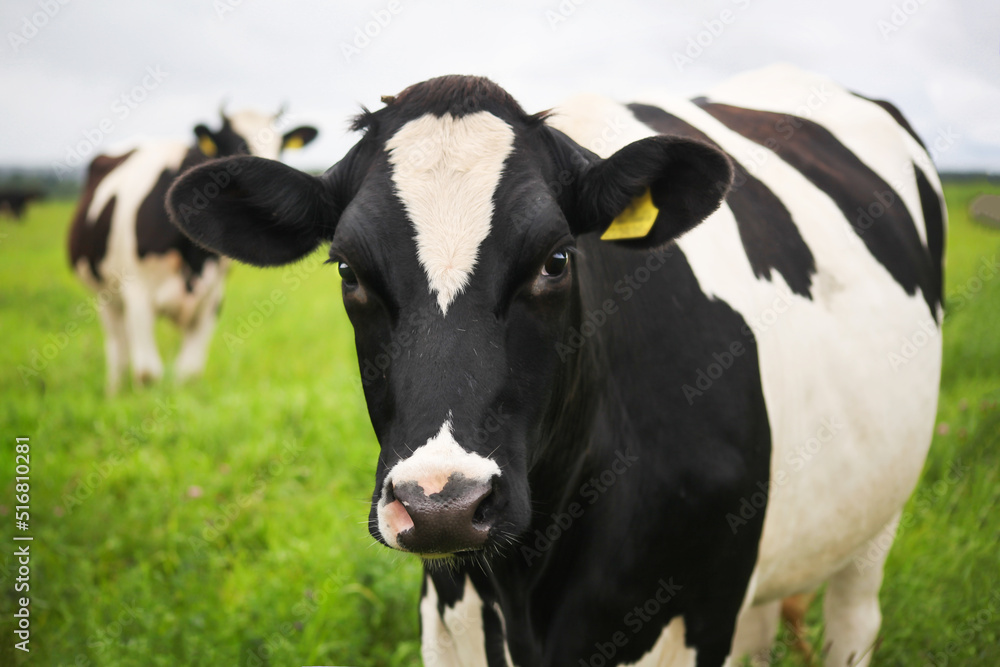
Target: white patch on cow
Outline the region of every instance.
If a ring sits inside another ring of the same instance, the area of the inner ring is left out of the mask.
[[[386,143],[395,189],[405,208],[416,233],[417,254],[442,313],[446,315],[450,305],[468,284],[476,264],[480,245],[490,232],[493,212],[493,196],[501,178],[505,161],[513,148],[514,132],[506,122],[487,112],[482,111],[457,118],[450,115],[439,117],[428,114],[407,123]]]
[[[621,663],[619,667],[694,667],[697,662],[697,651],[686,645],[686,628],[683,616],[675,616],[663,630],[653,647],[635,663]]]
[[[389,512],[386,492],[390,485],[411,482],[419,485],[427,497],[441,491],[452,474],[459,474],[470,480],[486,483],[502,474],[498,464],[493,460],[465,450],[458,444],[453,435],[451,413],[443,424],[438,433],[415,451],[411,456],[395,464],[386,475],[382,493],[377,506],[378,525],[380,533],[390,547],[400,548]]]
[[[912,166],[913,161],[920,163],[925,172],[935,172],[926,153],[898,123],[881,107],[850,93],[824,75],[806,71],[787,64],[776,64],[731,78],[707,92],[710,101],[798,116],[812,120],[826,128],[847,148],[891,186],[900,197],[912,216],[919,236],[926,248],[927,237]],[[862,193],[866,201],[879,205],[878,192]]]
[[[269,114],[264,114],[251,110],[244,110],[227,115],[233,130],[247,141],[248,147],[252,155],[275,160],[279,159],[282,147],[283,133],[276,128],[277,116]]]
[[[930,442],[935,417],[941,360],[940,332],[922,294],[908,295],[858,239],[833,201],[774,153],[731,130],[689,101],[655,94],[640,100],[657,106],[699,128],[766,185],[786,206],[816,261],[811,300],[792,294],[780,274],[772,270],[771,280],[756,278],[744,251],[732,210],[726,205],[677,241],[704,293],[729,304],[748,322],[755,334],[763,389],[772,435],[771,486],[757,564],[758,578],[753,604],[763,605],[796,593],[813,590],[850,566],[852,555],[880,532],[902,508],[917,482]],[[831,101],[829,109],[842,109],[842,120],[824,107],[813,116],[892,185],[892,169],[909,161],[915,142],[903,140],[887,113],[862,113]],[[579,98],[560,108],[549,122],[604,156],[652,132],[613,101]],[[779,102],[788,95],[774,77],[769,86],[739,88],[747,97],[724,85],[711,99],[746,107],[791,111],[786,103],[765,103],[772,93]],[[899,187],[901,196],[920,227],[923,220],[911,169],[896,170],[907,181]],[[902,347],[920,335],[922,347],[899,362]],[[881,133],[891,136],[867,147],[858,145],[865,136]],[[842,99],[846,92],[827,83],[829,99]],[[614,124],[615,132],[606,131],[614,118],[632,118]]]
[[[445,606],[443,615],[438,613],[438,596],[433,582],[428,575],[425,595],[420,604],[421,624],[421,653],[425,667],[486,667],[485,636],[482,617],[483,602],[466,575],[463,596],[453,607]]]

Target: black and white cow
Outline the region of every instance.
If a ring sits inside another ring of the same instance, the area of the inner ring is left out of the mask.
[[[165,195],[173,180],[182,172],[216,157],[246,154],[277,160],[283,149],[301,147],[317,137],[317,130],[306,125],[281,133],[281,112],[271,116],[248,110],[229,114],[220,111],[222,128],[214,132],[204,125],[195,126],[196,144],[175,140],[148,141],[121,155],[99,155],[90,164],[87,179],[69,233],[69,261],[83,281],[102,296],[98,301],[105,338],[108,393],[115,393],[130,363],[134,380],[141,383],[161,378],[164,368],[153,336],[156,315],[167,315],[183,330],[182,347],[174,365],[177,379],[182,380],[202,373],[222,296],[228,260],[191,242],[170,223],[165,206]]]
[[[881,621],[878,599],[883,565],[904,505],[918,478],[931,439],[940,370],[941,275],[945,220],[940,184],[926,152],[896,108],[849,93],[823,77],[778,66],[738,77],[694,101],[653,96],[630,106],[587,95],[546,114],[527,115],[505,91],[483,78],[449,76],[414,85],[355,123],[365,135],[342,161],[317,178],[273,162],[243,156],[199,168],[178,179],[167,199],[173,220],[199,244],[251,264],[268,267],[298,260],[326,240],[342,278],[342,296],[355,333],[369,411],[380,445],[369,530],[384,545],[424,557],[426,576],[420,611],[425,665],[722,665],[770,644],[781,598],[827,584],[824,604],[829,665],[868,664]],[[231,184],[207,204],[194,203],[225,169],[236,173]],[[901,346],[920,337],[919,353],[901,355]]]

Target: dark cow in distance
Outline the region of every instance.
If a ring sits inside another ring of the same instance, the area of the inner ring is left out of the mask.
[[[368,529],[379,543],[423,557],[426,567],[420,612],[424,663],[449,666],[730,665],[773,641],[782,599],[823,586],[827,664],[868,665],[881,623],[878,596],[886,555],[932,439],[940,369],[941,276],[945,223],[940,183],[924,147],[895,107],[850,93],[827,79],[785,65],[740,75],[693,100],[654,95],[628,106],[597,96],[578,97],[548,113],[528,115],[507,92],[484,78],[448,76],[415,85],[355,121],[364,135],[344,159],[318,178],[273,162],[241,156],[192,170],[176,182],[167,198],[172,218],[196,243],[259,267],[293,262],[328,241],[363,369],[378,368],[363,384],[369,411],[380,446]],[[216,198],[194,205],[204,189],[229,172],[237,174]],[[900,352],[919,336],[918,354]]]
[[[0,188],[0,215],[8,215],[15,220],[20,221],[23,217],[29,202],[43,199],[43,191],[33,188],[15,188]]]
[[[164,371],[153,333],[156,315],[167,315],[183,330],[183,343],[175,364],[175,379],[183,380],[202,373],[222,297],[228,260],[191,242],[169,222],[164,199],[171,182],[182,172],[217,157],[248,154],[277,161],[283,149],[301,147],[317,137],[317,130],[308,125],[281,132],[282,112],[272,116],[248,110],[230,114],[220,111],[222,127],[216,132],[201,124],[195,126],[196,143],[172,140],[147,141],[124,154],[97,156],[90,164],[87,179],[69,233],[70,263],[85,283],[103,296],[98,300],[105,337],[108,393],[116,392],[129,365],[134,380],[141,383],[159,379]]]

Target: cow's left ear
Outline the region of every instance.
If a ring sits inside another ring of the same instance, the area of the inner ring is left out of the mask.
[[[282,150],[292,150],[301,148],[314,140],[318,134],[318,130],[310,126],[301,126],[284,134],[282,142]]]
[[[591,154],[586,166],[576,168],[578,183],[572,190],[573,196],[571,224],[576,234],[599,232],[602,239],[638,248],[657,247],[675,239],[701,222],[718,208],[728,192],[733,176],[732,166],[727,155],[706,144],[677,137],[654,136],[631,143],[602,161]]]

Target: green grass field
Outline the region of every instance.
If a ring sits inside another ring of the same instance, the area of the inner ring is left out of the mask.
[[[417,605],[420,581],[418,563],[373,544],[366,527],[377,450],[360,387],[352,331],[340,304],[338,273],[315,256],[294,268],[260,271],[240,266],[233,269],[206,375],[201,381],[178,388],[169,382],[105,399],[103,340],[90,294],[67,268],[64,244],[72,202],[34,206],[23,224],[0,222],[0,391],[4,446],[0,474],[0,665],[419,665]],[[1000,665],[1000,271],[1000,233],[973,225],[966,215],[969,199],[992,186],[968,182],[947,187],[950,221],[946,291],[951,307],[945,321],[945,357],[937,435],[921,482],[889,559],[883,594],[883,635],[875,665]],[[31,654],[14,650],[14,506],[14,437],[31,437]],[[775,651],[782,665],[805,665],[782,634]],[[180,338],[164,323],[157,332],[169,359]],[[818,600],[809,613],[811,643],[822,646]]]

